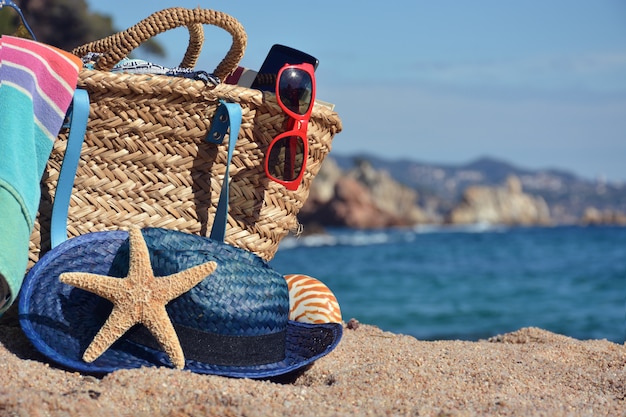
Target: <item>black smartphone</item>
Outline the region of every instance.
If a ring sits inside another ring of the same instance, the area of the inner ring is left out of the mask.
[[[272,79],[285,64],[292,64],[311,63],[316,70],[319,63],[318,59],[302,51],[286,46],[278,44],[274,44],[271,48],[259,70],[257,75],[250,88],[268,91],[275,91],[275,77]]]

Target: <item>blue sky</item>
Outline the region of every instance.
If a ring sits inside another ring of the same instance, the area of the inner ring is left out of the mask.
[[[267,2],[246,1],[160,0],[148,2],[111,0],[104,2],[89,0],[90,9],[111,15],[118,30],[124,29],[159,9],[176,6],[213,8],[233,15],[243,24],[248,34],[248,46],[241,65],[258,69],[272,44],[281,43],[306,51],[321,60],[317,72],[318,98],[335,103],[345,129],[334,140],[332,154],[372,153],[392,159],[403,158],[436,163],[465,163],[482,156],[494,156],[524,168],[561,168],[588,178],[605,178],[612,181],[626,181],[626,2],[619,0],[529,0],[516,2],[499,0],[372,2],[329,1],[297,2],[283,0]],[[229,35],[217,29],[207,29],[205,48],[196,68],[213,70],[230,45]],[[160,63],[177,65],[186,47],[187,33],[181,29],[157,37],[169,53]]]

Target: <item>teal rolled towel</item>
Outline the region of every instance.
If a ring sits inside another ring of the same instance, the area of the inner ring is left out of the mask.
[[[75,90],[81,62],[77,57],[53,47],[29,40],[2,35],[0,39],[0,315],[10,306],[18,294],[28,263],[29,242],[40,200],[40,182],[55,139],[61,127]]]

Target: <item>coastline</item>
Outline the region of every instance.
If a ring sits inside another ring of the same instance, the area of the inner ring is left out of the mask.
[[[577,340],[536,328],[527,328],[475,342],[457,341],[421,341],[409,336],[385,332],[373,326],[352,322],[344,328],[344,336],[338,347],[304,372],[282,380],[266,381],[226,378],[164,368],[149,368],[116,371],[101,378],[58,369],[34,349],[22,333],[14,310],[0,318],[0,366],[3,382],[0,387],[0,416],[9,416],[195,416],[200,415],[243,416],[410,415],[428,416],[529,415],[570,416],[624,416],[626,408],[626,346],[603,340]]]

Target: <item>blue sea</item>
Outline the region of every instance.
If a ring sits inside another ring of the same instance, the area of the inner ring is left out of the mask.
[[[623,344],[626,338],[626,227],[610,227],[504,228],[477,225],[466,227],[428,227],[374,231],[362,231],[347,229],[332,229],[326,234],[284,239],[271,265],[281,273],[301,273],[318,278],[332,290],[338,299],[345,322],[353,317],[362,323],[377,325],[384,330],[411,335],[423,340],[477,340],[531,326],[580,339],[604,339]]]

